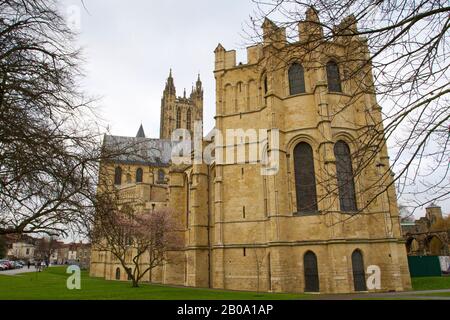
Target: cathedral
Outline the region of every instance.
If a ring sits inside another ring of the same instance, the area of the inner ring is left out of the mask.
[[[270,174],[262,174],[263,161],[214,161],[210,163],[174,164],[171,158],[171,134],[176,129],[185,129],[193,133],[194,123],[203,121],[203,90],[200,75],[189,96],[177,96],[174,77],[170,71],[161,100],[160,139],[146,138],[142,125],[135,137],[105,136],[104,145],[139,143],[139,156],[118,157],[113,163],[104,164],[100,174],[108,175],[122,197],[146,210],[166,207],[175,211],[184,230],[184,244],[182,249],[169,252],[171,262],[151,271],[142,281],[172,285],[221,289],[278,292],[350,293],[357,291],[401,291],[411,289],[405,243],[402,237],[395,189],[393,185],[386,145],[380,148],[361,170],[357,153],[364,147],[363,133],[369,127],[382,132],[382,114],[373,89],[356,95],[356,87],[374,88],[370,63],[357,70],[356,62],[369,60],[366,39],[354,36],[323,40],[323,31],[316,11],[311,8],[298,26],[299,38],[297,42],[287,42],[285,29],[266,19],[262,26],[262,42],[247,48],[247,62],[236,63],[236,52],[218,45],[214,52],[216,91],[215,130],[223,132],[229,129],[254,130],[278,131],[278,144],[268,138],[265,152],[270,155],[277,153],[279,158],[277,170]],[[90,275],[111,280],[127,280],[127,276],[121,265],[109,252],[92,249]],[[215,152],[229,152],[225,143],[209,135],[203,138],[202,144],[214,144]],[[340,25],[352,31],[356,26],[351,16]],[[379,286],[367,285],[373,270],[379,278]],[[244,138],[243,143],[248,153],[251,143]],[[355,72],[358,77],[347,77]]]

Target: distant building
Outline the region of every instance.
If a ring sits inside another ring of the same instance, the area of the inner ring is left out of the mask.
[[[88,268],[90,264],[91,246],[90,244],[76,243],[68,243],[70,244],[65,244],[59,247],[57,251],[57,264],[76,264],[83,268]]]
[[[432,205],[426,209],[426,215],[418,220],[405,219],[401,222],[402,232],[406,242],[407,253],[411,256],[450,256],[450,250],[449,244],[450,236],[450,229],[442,223],[444,220],[441,208],[436,205]]]
[[[83,268],[88,268],[90,263],[90,254],[91,244],[73,243],[66,244],[62,241],[45,239],[38,239],[24,235],[11,235],[6,238],[8,249],[7,255],[9,259],[29,261],[31,262],[43,260],[47,261],[53,265],[58,265],[75,264],[79,265]]]
[[[68,259],[68,255],[69,249],[68,245],[65,244],[57,249],[57,264],[62,265],[67,264]]]
[[[35,249],[35,245],[30,243],[24,242],[17,242],[12,244],[10,249],[8,251],[8,257],[13,259],[29,261],[33,261],[34,259]]]
[[[49,261],[52,265],[59,264],[58,262],[59,260],[60,248],[64,247],[65,246],[64,242],[60,241],[53,241],[51,244],[49,256]]]
[[[29,261],[33,262],[36,248],[36,239],[30,236],[26,235],[6,235],[5,238],[8,250],[7,255],[8,258],[14,260],[20,260]]]

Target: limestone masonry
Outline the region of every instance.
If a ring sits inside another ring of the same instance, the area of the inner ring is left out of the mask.
[[[279,148],[275,151],[270,140],[267,144],[267,154],[279,150],[279,167],[275,175],[261,175],[262,162],[174,165],[170,158],[172,130],[181,127],[192,132],[194,121],[203,121],[203,88],[199,77],[189,96],[177,97],[172,70],[167,80],[161,103],[160,139],[147,139],[141,127],[136,137],[105,136],[105,144],[142,142],[138,151],[143,157],[125,157],[104,165],[100,173],[111,177],[123,197],[147,210],[166,206],[175,211],[184,229],[184,249],[170,252],[171,262],[155,270],[143,280],[155,283],[252,291],[344,293],[359,291],[403,291],[411,288],[405,245],[401,232],[396,196],[390,172],[387,179],[377,179],[390,165],[385,144],[363,170],[358,170],[354,156],[362,147],[360,137],[362,131],[374,126],[381,131],[381,109],[372,90],[355,96],[356,87],[364,84],[369,88],[374,85],[370,65],[366,64],[358,79],[346,77],[354,67],[353,61],[367,60],[369,56],[365,39],[356,36],[330,40],[316,48],[311,46],[323,36],[316,11],[308,9],[305,20],[299,23],[299,42],[287,43],[285,30],[267,19],[263,25],[263,41],[247,49],[248,62],[237,64],[235,50],[228,51],[220,43],[215,50],[216,109],[215,128],[223,132],[227,129],[256,129],[279,130]],[[120,263],[107,252],[92,249],[90,275],[110,279],[127,280],[127,276]],[[366,288],[367,268],[374,265],[381,269],[381,289]],[[216,152],[226,146],[215,141]],[[215,140],[206,137],[203,142],[205,146]],[[243,139],[247,151],[252,145]],[[349,29],[356,28],[350,19]],[[306,41],[311,49],[305,53]],[[375,188],[373,181],[381,181]]]

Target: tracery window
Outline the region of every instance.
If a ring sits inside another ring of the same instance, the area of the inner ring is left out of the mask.
[[[191,120],[192,116],[191,113],[191,109],[188,109],[187,114],[187,119],[186,117],[187,125],[187,129],[190,130],[191,130]]]
[[[304,142],[300,142],[294,149],[294,162],[297,203],[297,213],[313,213],[318,212],[316,188],[316,183],[314,165],[313,151],[310,145]]]
[[[142,168],[138,168],[136,171],[136,183],[142,183],[143,181],[143,172]]]
[[[176,117],[176,128],[181,128],[181,112],[180,108],[177,108]]]
[[[326,66],[327,76],[328,88],[329,92],[342,92],[341,81],[339,72],[339,68],[336,62],[332,61],[329,61]]]
[[[334,147],[334,152],[336,160],[336,172],[338,185],[340,205],[340,210],[347,212],[357,211],[356,201],[355,188],[352,164],[350,150],[349,146],[343,141],[338,141]]]
[[[289,83],[290,95],[293,95],[301,93],[305,93],[305,86],[304,71],[303,66],[297,63],[293,63],[289,69],[288,73]]]

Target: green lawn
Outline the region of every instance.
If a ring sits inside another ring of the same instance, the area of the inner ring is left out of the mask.
[[[66,267],[54,267],[39,273],[35,272],[12,276],[0,275],[0,300],[13,300],[17,299],[34,300],[38,299],[45,300],[105,300],[109,299],[126,300],[149,300],[153,299],[164,300],[215,300],[219,299],[226,300],[244,300],[313,299],[321,298],[320,296],[304,294],[276,294],[217,290],[177,287],[143,284],[138,288],[132,288],[130,283],[126,282],[109,281],[99,278],[90,278],[87,272],[82,272],[81,290],[67,290],[66,281],[69,275],[65,273]],[[414,290],[425,290],[450,289],[450,277],[426,277],[424,278],[413,278],[412,281]],[[429,296],[449,296],[449,293],[433,293]],[[409,298],[414,299],[414,295]]]
[[[450,289],[450,277],[448,276],[446,277],[422,277],[412,278],[412,282],[413,290],[417,291],[424,290],[433,290],[446,289]]]
[[[34,299],[47,300],[106,300],[110,299],[127,300],[149,300],[153,299],[164,300],[191,300],[200,299],[217,300],[221,299],[226,300],[254,300],[297,299],[312,298],[312,295],[290,294],[276,294],[228,291],[204,289],[171,287],[155,285],[141,284],[139,288],[132,288],[130,283],[113,281],[108,281],[98,278],[90,278],[87,272],[82,272],[81,286],[81,290],[68,290],[66,287],[66,281],[69,275],[65,273],[65,267],[54,267],[40,273],[36,272],[12,276],[0,275],[0,300],[13,300],[17,299],[30,300]]]

